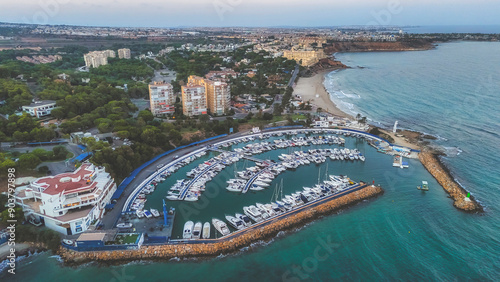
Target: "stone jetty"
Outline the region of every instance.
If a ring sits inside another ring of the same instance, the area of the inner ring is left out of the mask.
[[[251,243],[272,238],[281,231],[285,230],[289,230],[295,227],[300,226],[323,215],[327,215],[339,209],[344,208],[357,203],[366,199],[374,197],[383,193],[383,189],[378,186],[367,186],[361,189],[312,207],[303,210],[292,215],[277,219],[271,219],[270,222],[264,225],[255,227],[251,227],[247,230],[218,239],[213,239],[203,243],[175,244],[170,244],[150,246],[142,246],[136,250],[99,251],[85,252],[77,252],[61,247],[59,254],[67,264],[79,264],[94,261],[105,263],[124,262],[138,260],[167,260],[173,258],[202,258],[214,257],[225,254],[236,252],[242,248],[250,245]]]
[[[479,203],[475,199],[472,195],[468,198],[467,195],[468,192],[455,181],[446,167],[442,163],[437,155],[431,152],[422,152],[418,155],[420,160],[424,166],[434,177],[438,182],[450,196],[454,201],[454,206],[459,209],[469,212],[476,212],[484,210]]]

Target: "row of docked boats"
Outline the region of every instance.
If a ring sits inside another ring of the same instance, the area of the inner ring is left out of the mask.
[[[327,196],[335,194],[345,190],[355,183],[346,176],[329,175],[327,179],[312,187],[305,187],[301,190],[288,195],[283,195],[283,184],[276,186],[270,203],[263,204],[259,203],[252,205],[243,207],[243,212],[225,216],[226,221],[215,218],[212,219],[212,225],[223,237],[231,233],[229,226],[237,231],[246,229],[256,223],[262,222],[290,211],[298,208],[306,204],[313,203]],[[183,239],[200,239],[200,235],[204,240],[210,238],[210,234],[205,232],[205,230],[211,230],[207,221],[203,226],[203,233],[200,232],[201,228],[201,221],[195,224],[189,220],[184,226]]]
[[[210,238],[210,222],[205,222],[202,226],[202,222],[197,222],[196,224],[192,221],[188,221],[184,224],[183,235],[183,239],[206,239]]]
[[[138,218],[151,218],[155,217],[156,218],[160,216],[159,210],[151,208],[150,210],[144,209],[140,209],[136,210],[136,214]]]
[[[335,148],[333,149],[313,149],[306,151],[296,151],[290,154],[281,154],[278,158],[283,162],[279,163],[276,163],[272,161],[266,161],[261,163],[257,163],[257,166],[249,167],[246,170],[237,172],[236,174],[238,178],[228,180],[226,190],[233,192],[246,192],[247,190],[258,191],[263,190],[268,187],[275,177],[288,169],[295,169],[299,166],[313,163],[318,164],[325,162],[328,157],[333,160],[358,160],[365,161],[365,157],[356,149],[340,148],[342,149]]]
[[[205,189],[206,183],[210,181],[227,166],[240,160],[240,157],[235,152],[224,152],[200,164],[188,172],[187,173],[187,177],[192,179],[185,179],[179,180],[168,190],[166,198],[169,200],[174,200],[197,201]]]

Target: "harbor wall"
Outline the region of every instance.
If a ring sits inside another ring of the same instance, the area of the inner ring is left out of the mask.
[[[458,209],[463,210],[469,212],[476,212],[484,210],[481,206],[472,195],[467,199],[467,191],[456,182],[449,171],[440,160],[438,156],[431,152],[426,152],[419,153],[419,158],[423,165],[429,172],[438,182],[454,201],[453,205]]]
[[[383,193],[383,189],[378,186],[367,186],[361,189],[301,211],[292,215],[275,220],[271,220],[268,224],[261,226],[251,227],[247,230],[241,231],[236,234],[217,239],[206,240],[202,243],[198,243],[192,242],[188,243],[170,244],[150,246],[142,246],[137,250],[103,251],[78,252],[61,247],[59,253],[63,260],[68,264],[80,264],[92,261],[107,263],[132,261],[137,260],[167,260],[173,258],[187,258],[194,257],[198,258],[209,257],[215,257],[221,254],[227,254],[236,252],[242,248],[250,245],[251,243],[272,238],[281,231],[289,230],[295,227],[300,226],[323,215],[329,214],[339,209],[352,205],[369,198],[374,197]]]

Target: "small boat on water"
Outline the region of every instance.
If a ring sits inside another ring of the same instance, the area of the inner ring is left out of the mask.
[[[210,237],[210,224],[209,222],[205,222],[203,226],[203,233],[202,238],[205,239],[209,239]]]
[[[143,218],[144,216],[144,214],[142,210],[136,210],[136,214],[138,218]]]
[[[160,215],[159,211],[156,209],[152,209],[154,208],[150,209],[151,212],[154,217],[159,217]]]
[[[420,186],[421,185],[417,186],[418,191],[419,190],[427,191],[429,190],[428,183],[427,181],[422,181],[422,185]]]
[[[194,224],[193,221],[187,221],[184,226],[183,233],[183,239],[191,239],[192,237],[192,232]]]
[[[227,226],[227,224],[220,220],[215,218],[213,218],[212,221],[212,223],[216,229],[218,231],[224,236],[229,234],[230,232],[230,231]]]
[[[201,222],[197,222],[194,226],[192,234],[192,238],[195,239],[200,239],[202,231],[202,224]]]

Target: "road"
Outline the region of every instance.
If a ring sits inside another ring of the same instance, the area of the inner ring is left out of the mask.
[[[299,65],[296,65],[295,69],[294,70],[291,78],[288,84],[288,87],[292,87],[299,72]]]

